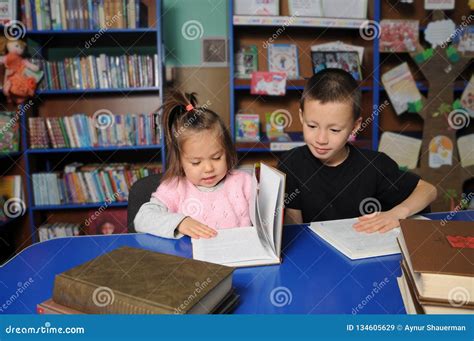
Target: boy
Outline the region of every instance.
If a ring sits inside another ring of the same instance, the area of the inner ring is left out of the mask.
[[[299,117],[303,127],[305,145],[291,150],[282,156],[278,167],[287,175],[286,191],[285,224],[297,224],[318,221],[360,217],[354,228],[358,231],[373,232],[377,231],[384,232],[399,226],[399,221],[424,209],[436,198],[436,188],[412,173],[400,171],[396,163],[384,153],[359,149],[346,142],[350,135],[356,134],[361,125],[360,108],[361,94],[357,83],[348,72],[338,69],[326,69],[314,75],[307,83],[300,101]]]

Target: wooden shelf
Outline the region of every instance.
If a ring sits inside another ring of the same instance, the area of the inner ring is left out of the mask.
[[[233,24],[236,26],[264,26],[275,27],[279,26],[290,27],[313,27],[328,28],[351,29],[358,29],[365,23],[369,21],[366,19],[336,18],[305,17],[285,16],[253,16],[233,15]]]

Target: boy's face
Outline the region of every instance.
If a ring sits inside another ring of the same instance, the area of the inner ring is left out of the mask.
[[[347,156],[346,143],[351,133],[355,132],[359,129],[361,122],[361,117],[354,122],[352,103],[348,102],[330,102],[323,104],[317,100],[306,100],[304,104],[304,111],[299,114],[303,129],[304,139],[312,154],[322,162],[329,166],[336,166],[343,162]]]

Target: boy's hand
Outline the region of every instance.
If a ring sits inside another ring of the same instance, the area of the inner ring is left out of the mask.
[[[359,222],[353,225],[354,229],[359,232],[373,233],[376,232],[384,233],[394,228],[399,227],[399,219],[403,219],[406,218],[399,210],[393,209],[392,210],[375,214],[371,214],[362,216],[358,218]]]
[[[183,234],[191,237],[196,239],[203,238],[212,238],[216,236],[217,232],[213,229],[195,220],[190,217],[185,217],[178,226],[178,231]]]

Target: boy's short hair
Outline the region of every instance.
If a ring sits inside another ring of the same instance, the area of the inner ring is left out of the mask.
[[[300,108],[303,113],[304,109],[304,104],[305,100],[317,100],[324,104],[330,102],[352,102],[353,110],[354,120],[358,119],[360,115],[360,111],[361,93],[358,84],[351,75],[351,74],[341,69],[333,68],[329,68],[318,72],[309,79],[306,84],[300,101]]]

